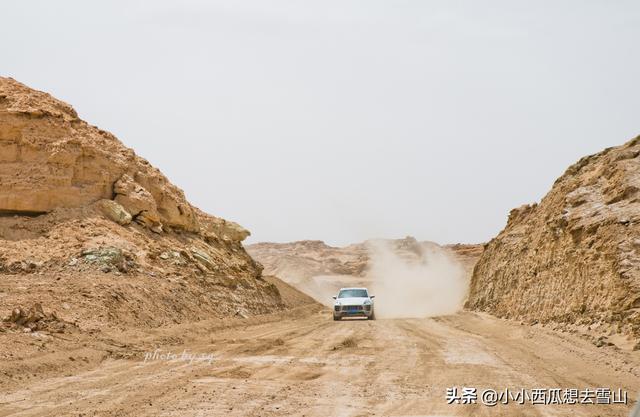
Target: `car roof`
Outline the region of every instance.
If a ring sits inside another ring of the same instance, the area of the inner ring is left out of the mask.
[[[367,290],[368,292],[367,288],[361,287],[348,287],[344,288],[341,288],[340,291],[347,290]]]

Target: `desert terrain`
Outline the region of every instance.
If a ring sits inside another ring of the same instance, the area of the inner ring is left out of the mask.
[[[494,406],[446,404],[446,388],[466,386],[499,391],[509,389],[614,387],[636,392],[640,378],[637,356],[608,347],[597,348],[588,340],[542,327],[532,327],[494,318],[485,314],[465,312],[443,317],[423,319],[354,320],[333,323],[329,312],[309,303],[286,313],[256,318],[201,323],[149,332],[137,332],[114,339],[128,345],[111,348],[129,354],[128,358],[104,358],[92,364],[76,365],[88,354],[88,348],[70,347],[47,360],[69,364],[61,375],[47,375],[46,369],[34,371],[37,375],[26,375],[23,381],[4,388],[0,398],[0,415],[31,416],[346,416],[547,416],[558,415],[591,416],[627,416],[631,407],[622,405],[522,405],[515,403]],[[173,354],[178,358],[172,360],[150,359],[145,361],[144,354]],[[21,343],[55,344],[36,340],[25,334]],[[185,351],[196,359],[181,359]]]
[[[505,229],[489,243],[445,245],[411,238],[377,239],[336,248],[319,241],[243,244],[249,232],[236,223],[205,213],[190,203],[180,189],[111,134],[81,120],[71,106],[9,78],[0,78],[0,409],[0,416],[595,416],[628,416],[640,391],[639,286],[637,243],[639,138],[587,158],[570,167],[541,203],[513,210]],[[376,295],[377,320],[331,320],[331,298],[341,286],[368,286]],[[481,395],[490,391],[503,396],[493,402]],[[461,395],[465,388],[476,388],[477,398]],[[532,391],[546,389],[542,405]],[[617,393],[627,392],[623,402]]]

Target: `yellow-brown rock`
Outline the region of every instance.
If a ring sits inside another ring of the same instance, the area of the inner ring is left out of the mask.
[[[597,154],[585,157],[567,169],[540,203],[512,210],[506,228],[487,245],[474,270],[467,307],[530,322],[550,322],[598,328],[608,331],[640,337],[640,136],[621,146],[607,149]]]
[[[114,184],[126,175],[146,191],[145,202],[150,203],[148,196],[152,198],[155,212],[145,213],[145,222],[154,227],[158,224],[195,232],[199,231],[200,227],[192,206],[187,202],[182,191],[171,183],[145,160],[139,157],[111,134],[88,124],[80,119],[71,106],[54,98],[48,94],[31,89],[12,79],[0,77],[0,185],[0,212],[23,214],[45,213],[57,208],[70,208],[86,206],[102,199],[113,199],[115,195]]]

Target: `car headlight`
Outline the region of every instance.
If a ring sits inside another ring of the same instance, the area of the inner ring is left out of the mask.
[[[366,305],[370,305],[373,303],[369,300],[365,300],[363,304]]]

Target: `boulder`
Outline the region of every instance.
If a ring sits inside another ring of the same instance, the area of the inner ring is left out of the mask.
[[[148,227],[152,230],[158,232],[162,232],[162,225],[156,202],[152,195],[147,190],[137,183],[129,175],[125,174],[114,184],[115,201],[127,210],[132,216],[135,221]]]
[[[126,272],[134,265],[129,254],[124,252],[122,249],[110,246],[93,248],[82,251],[81,255],[85,262],[86,263],[95,265],[104,272],[109,272],[114,269],[121,272]]]
[[[111,220],[121,225],[126,225],[132,222],[132,217],[130,213],[120,204],[114,200],[110,200],[102,199],[97,202],[96,206],[101,212],[104,215]]]
[[[201,225],[201,232],[207,239],[220,239],[238,243],[243,241],[250,235],[249,231],[238,224],[234,222],[213,216],[201,213],[199,221]]]
[[[202,251],[195,248],[191,248],[191,253],[194,259],[207,269],[212,270],[218,269],[217,268],[214,262],[208,254]]]

